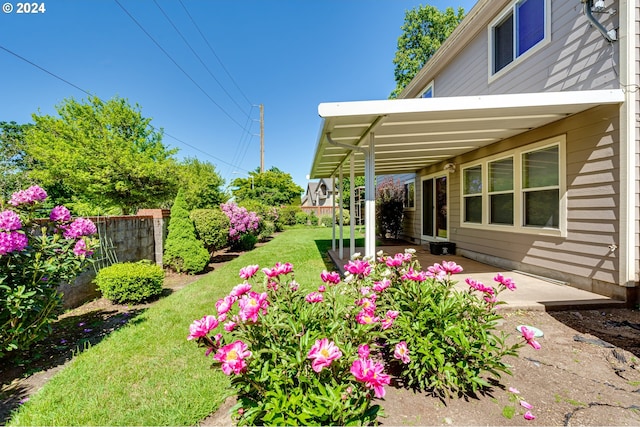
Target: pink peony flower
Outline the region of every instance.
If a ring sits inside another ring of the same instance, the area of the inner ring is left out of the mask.
[[[359,358],[364,359],[368,358],[370,354],[370,349],[368,345],[366,344],[362,344],[358,346],[358,354]]]
[[[259,312],[265,313],[268,306],[267,293],[263,293],[259,294],[252,291],[247,294],[243,295],[241,299],[238,302],[240,310],[239,315],[241,320],[244,321],[250,320],[255,323],[258,319]]]
[[[71,220],[71,216],[70,212],[66,207],[62,206],[57,206],[52,209],[52,210],[50,214],[50,220],[56,222],[66,222]]]
[[[459,273],[463,271],[463,268],[455,263],[454,261],[443,261],[441,265],[443,271],[448,274],[455,274]]]
[[[18,230],[22,228],[22,224],[20,218],[18,214],[14,212],[9,210],[4,211],[0,212],[0,230],[7,232]]]
[[[219,315],[225,314],[226,313],[232,308],[233,304],[237,301],[238,297],[231,295],[229,295],[217,301],[215,305]]]
[[[311,348],[307,355],[307,358],[312,359],[312,369],[316,372],[321,372],[324,367],[329,367],[332,361],[337,359],[342,356],[342,353],[332,340],[331,343],[326,337],[320,340],[316,340],[315,344]]]
[[[475,280],[470,278],[466,278],[465,281],[471,288],[476,290],[493,296],[494,292],[493,288],[485,286],[484,284]]]
[[[344,266],[346,271],[354,275],[359,275],[363,277],[370,275],[371,271],[371,265],[367,261],[359,260],[353,260]]]
[[[233,297],[239,297],[250,291],[252,288],[251,284],[247,283],[243,283],[235,286],[231,291],[229,295]]]
[[[374,292],[382,292],[386,289],[391,286],[391,282],[390,280],[385,278],[378,282],[374,282],[373,286],[372,288]]]
[[[394,350],[394,357],[399,360],[406,364],[410,362],[409,351],[407,347],[407,345],[405,341],[400,341],[402,342],[397,343]]]
[[[403,280],[410,280],[418,282],[422,282],[426,280],[427,276],[426,272],[422,271],[420,271],[416,272],[413,268],[409,268],[409,269],[402,277]]]
[[[322,293],[316,292],[311,292],[305,296],[305,301],[309,303],[316,303],[321,302],[323,301],[323,297]]]
[[[363,310],[367,310],[373,312],[376,308],[375,299],[367,298],[363,298],[357,301],[354,303],[358,306],[362,307]]]
[[[512,291],[516,289],[516,286],[512,279],[504,277],[501,273],[497,273],[497,275],[492,279],[506,288]]]
[[[522,326],[521,329],[522,335],[529,345],[538,351],[541,347],[541,345],[534,339],[535,335],[534,331],[529,329],[525,326]]]
[[[334,285],[339,283],[341,279],[339,273],[335,272],[327,272],[325,269],[320,275],[323,282],[328,283],[331,285]]]
[[[324,285],[320,285],[318,288],[318,292],[322,293],[326,292],[326,287]]]
[[[293,269],[292,263],[287,263],[283,264],[278,261],[272,269],[264,268],[262,270],[265,275],[270,278],[274,278],[282,275],[290,273]]]
[[[363,382],[369,388],[374,390],[374,394],[376,398],[383,398],[385,394],[384,385],[388,385],[390,382],[390,376],[383,373],[384,367],[382,363],[374,362],[370,359],[358,359],[353,362],[350,371],[358,381]]]
[[[236,323],[232,321],[229,321],[224,324],[224,330],[228,332],[232,332],[235,328],[237,324]]]
[[[356,316],[356,321],[360,324],[371,324],[379,322],[380,320],[379,318],[375,316],[374,312],[370,310],[362,309]]]
[[[239,275],[242,279],[248,279],[254,276],[257,271],[258,271],[259,267],[259,265],[250,265],[245,267],[240,270]]]
[[[248,346],[243,342],[239,340],[224,346],[219,349],[213,358],[221,363],[223,372],[227,375],[231,375],[231,373],[240,374],[246,371],[247,365],[245,359],[251,356],[253,354],[248,350]]]
[[[210,315],[205,315],[201,320],[196,320],[190,325],[189,330],[190,332],[187,338],[189,340],[197,339],[206,336],[211,330],[215,329],[218,325],[218,320],[214,316]]]

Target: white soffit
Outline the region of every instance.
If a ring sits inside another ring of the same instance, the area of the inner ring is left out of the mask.
[[[314,179],[331,177],[343,162],[348,171],[350,149],[332,144],[327,136],[339,144],[357,147],[367,147],[369,143],[369,132],[375,133],[375,159],[377,175],[412,172],[430,165],[536,128],[603,104],[616,104],[624,101],[624,95],[621,89],[475,96],[323,103],[318,106],[318,113],[323,119],[310,176]],[[355,170],[357,175],[364,175],[364,155],[360,153],[355,156]]]

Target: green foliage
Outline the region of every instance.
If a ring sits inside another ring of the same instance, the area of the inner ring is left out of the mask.
[[[275,167],[261,173],[257,169],[249,173],[249,177],[245,178],[237,178],[231,183],[235,188],[232,192],[238,204],[242,204],[246,200],[259,200],[264,204],[277,207],[284,205],[299,204],[303,189],[293,182],[291,175],[282,171]]]
[[[230,221],[227,215],[223,213],[221,209],[217,208],[215,209],[198,209],[194,210],[190,213],[190,217],[194,224],[197,238],[202,241],[207,249],[212,253],[228,246],[229,242],[229,233]]]
[[[238,239],[232,242],[231,247],[232,249],[240,251],[248,251],[253,249],[258,241],[258,237],[255,235],[250,233],[246,233],[241,235]]]
[[[226,315],[232,319],[237,306],[237,314],[247,321],[238,321],[236,328],[219,341],[206,335],[216,333],[210,328],[204,330],[193,327],[189,330],[202,346],[208,347],[220,357],[213,365],[220,365],[231,378],[231,383],[238,396],[238,402],[234,409],[239,425],[370,425],[376,423],[381,410],[373,401],[374,390],[352,373],[357,360],[369,360],[369,354],[360,354],[358,347],[363,344],[374,348],[376,340],[381,337],[380,327],[374,323],[365,324],[356,320],[361,309],[355,302],[362,297],[358,289],[349,284],[327,282],[321,300],[309,303],[310,289],[303,289],[293,278],[292,265],[278,263],[260,280],[254,276],[244,282],[251,287],[251,291],[244,293]],[[333,343],[341,354],[324,365],[314,367],[313,360],[309,355],[314,346],[322,354],[318,343],[324,339]],[[228,346],[238,343],[246,345],[250,355],[234,353],[239,363],[233,367],[225,365],[224,358]],[[389,384],[390,377],[380,370],[379,376],[374,379],[380,387]],[[376,390],[377,397],[384,396],[384,390]]]
[[[280,208],[280,218],[281,222],[285,225],[291,226],[296,224],[296,217],[297,213],[302,212],[302,209],[298,206],[292,205],[288,205]]]
[[[411,355],[409,363],[400,365],[401,375],[407,386],[425,391],[432,391],[444,397],[474,393],[490,384],[484,379],[487,375],[498,379],[502,373],[510,374],[509,366],[503,359],[507,356],[516,356],[521,344],[507,345],[506,340],[507,336],[503,331],[498,335],[495,331],[501,316],[496,311],[498,293],[506,288],[502,285],[497,288],[488,288],[484,293],[470,288],[465,291],[454,290],[455,281],[451,280],[451,271],[458,266],[453,263],[448,265],[449,271],[438,264],[430,268],[430,279],[420,268],[417,260],[404,262],[399,268],[388,268],[389,263],[376,265],[376,275],[388,270],[391,285],[382,295],[381,304],[400,313],[393,327],[389,329],[388,342],[390,349],[401,341],[405,341]],[[386,262],[390,257],[382,257]]]
[[[162,287],[164,279],[164,272],[161,266],[153,264],[146,260],[143,261],[114,264],[99,270],[96,279],[96,284],[102,293],[104,297],[117,304],[128,303],[132,303],[136,304],[158,296],[162,293]]]
[[[98,243],[97,239],[90,237],[95,231],[95,226],[90,221],[82,219],[91,227],[74,228],[73,235],[66,233],[65,228],[75,227],[77,223],[69,218],[55,218],[51,221],[38,220],[37,218],[49,217],[49,211],[43,207],[44,198],[36,201],[22,203],[0,212],[0,358],[6,352],[28,349],[31,344],[45,337],[50,332],[50,322],[56,319],[62,307],[62,298],[57,289],[61,283],[72,283],[79,274],[83,271]],[[19,215],[20,227],[12,226],[6,219],[11,215]],[[16,246],[10,243],[16,236],[23,240],[24,245]],[[42,190],[40,194],[46,198],[46,194]]]
[[[168,150],[162,143],[162,132],[154,129],[150,124],[151,120],[143,117],[138,105],[131,107],[126,100],[117,97],[105,102],[96,97],[91,97],[84,103],[69,98],[56,108],[59,117],[33,114],[35,125],[26,132],[26,151],[34,160],[31,175],[48,189],[55,185],[66,190],[57,201],[85,201],[105,209],[119,206],[126,215],[140,208],[152,208],[166,205],[176,193],[176,163],[173,157],[177,150]]]
[[[321,216],[320,219],[320,224],[325,227],[333,227],[334,221],[332,217],[333,216]]]
[[[11,122],[0,121],[0,200],[8,199],[11,193],[36,183],[28,177],[28,171],[31,166],[32,161],[25,151],[25,132],[33,125],[29,124],[20,125],[13,121]]]
[[[342,184],[343,188],[342,194],[343,206],[350,209],[350,201],[351,187],[350,178],[344,178]],[[354,179],[354,186],[353,184],[354,189],[358,187],[365,187],[365,176],[355,176]]]
[[[203,162],[195,158],[185,158],[178,166],[178,175],[180,186],[183,190],[186,203],[189,210],[200,209],[209,209],[217,207],[228,200],[227,195],[222,191],[225,181],[217,172],[214,165],[208,162]]]
[[[457,14],[452,7],[448,7],[443,13],[436,6],[428,5],[420,5],[414,9],[406,11],[404,23],[401,28],[402,33],[398,40],[397,49],[393,62],[396,87],[389,97],[396,98],[449,36],[465,16],[463,8],[458,8]]]
[[[164,255],[164,264],[177,272],[185,272],[192,274],[201,272],[207,265],[210,259],[210,254],[204,246],[202,242],[196,238],[194,225],[186,208],[186,203],[182,195],[182,190],[180,190],[177,195],[171,210],[171,214],[165,246]]]
[[[303,211],[302,211],[295,213],[295,223],[299,225],[307,225],[309,220],[309,217],[307,213]]]
[[[349,225],[350,223],[350,214],[349,210],[345,209],[342,210],[343,214],[342,216],[343,220],[343,225]],[[336,208],[336,214],[335,212],[336,220],[336,224],[339,224],[340,218],[340,210]]]
[[[388,235],[397,239],[402,229],[402,224],[404,213],[404,207],[403,203],[404,197],[404,185],[399,181],[395,181],[392,176],[388,176],[378,185],[376,193],[376,226],[378,235],[385,237]]]

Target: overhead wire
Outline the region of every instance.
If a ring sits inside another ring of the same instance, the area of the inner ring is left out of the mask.
[[[153,37],[118,0],[114,0],[115,2],[130,18],[151,40],[173,63],[211,102],[215,105],[234,123],[246,132],[246,128],[232,116],[203,89],[177,62]]]
[[[49,75],[82,92],[89,96],[98,98],[102,102],[106,102],[98,96],[82,88],[47,69],[1,45],[0,44],[0,49],[29,64],[35,67]],[[148,126],[155,131],[167,136],[179,142],[188,147],[229,166],[248,172],[249,171],[215,156],[166,132],[162,129],[158,129],[149,122]]]
[[[241,111],[248,117],[250,116],[246,112],[227,90],[224,86],[216,77],[210,69],[205,63],[200,56],[194,49],[174,23],[164,10],[158,3],[156,0],[153,0],[154,3],[181,38],[194,55],[199,61],[203,67],[207,70],[208,74],[212,77],[224,92],[238,108]]]

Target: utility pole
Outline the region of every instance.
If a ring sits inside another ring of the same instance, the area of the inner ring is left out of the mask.
[[[264,105],[260,103],[260,172],[264,174]]]

